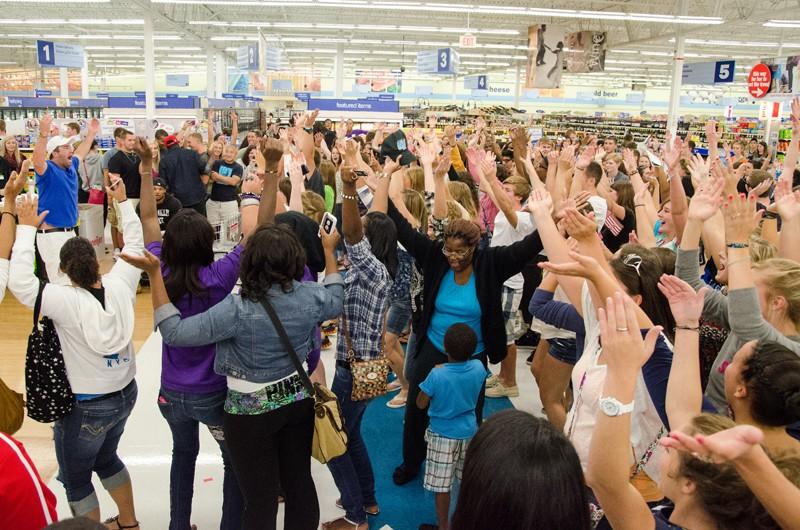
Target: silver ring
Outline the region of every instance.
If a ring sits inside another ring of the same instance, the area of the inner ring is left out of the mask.
[[[625,332],[629,331],[629,329],[625,327],[626,328],[619,328],[619,327],[615,329],[620,332]]]

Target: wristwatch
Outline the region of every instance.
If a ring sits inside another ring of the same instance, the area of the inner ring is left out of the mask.
[[[624,414],[631,413],[634,409],[634,402],[624,404],[612,397],[601,397],[599,401],[601,411],[609,417],[616,417]]]

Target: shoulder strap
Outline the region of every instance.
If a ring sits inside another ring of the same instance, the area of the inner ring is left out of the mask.
[[[43,291],[46,283],[39,280],[39,289],[34,308],[33,317],[33,324],[35,328],[38,325],[40,314],[41,305],[43,296]]]
[[[261,299],[261,303],[269,316],[277,332],[284,347],[288,352],[291,359],[303,383],[310,395],[314,396],[314,386],[301,363],[297,354],[289,339],[285,329],[271,304],[268,299],[265,297]]]

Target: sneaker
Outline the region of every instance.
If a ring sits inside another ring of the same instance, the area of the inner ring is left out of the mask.
[[[402,387],[401,382],[400,384],[399,380],[395,379],[387,384],[387,392],[393,392],[401,389]]]
[[[500,381],[498,376],[493,374],[486,379],[485,384],[485,385],[487,389],[495,386],[499,384]]]
[[[486,389],[486,397],[494,398],[505,397],[519,397],[519,391],[518,386],[507,386],[502,383],[498,381],[498,384],[492,387]]]
[[[531,366],[533,361],[534,356],[534,352],[531,352],[529,356],[528,356],[526,360],[526,364],[529,366]]]
[[[515,343],[518,346],[525,346],[535,348],[538,344],[540,340],[540,335],[532,330],[528,330],[524,335],[516,340]]]

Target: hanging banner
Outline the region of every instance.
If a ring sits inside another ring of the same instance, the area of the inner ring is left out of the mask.
[[[565,61],[565,31],[563,27],[548,25],[530,26],[528,30],[529,45],[528,62],[526,72],[526,88],[560,88]]]
[[[796,95],[800,95],[800,55],[786,57],[762,60],[761,63],[766,64],[771,69],[771,84],[768,93],[770,98],[784,98]]]
[[[566,71],[570,73],[582,73],[603,72],[605,67],[605,62],[607,47],[607,32],[581,31],[566,34],[565,40],[566,46],[565,52],[566,62]]]

